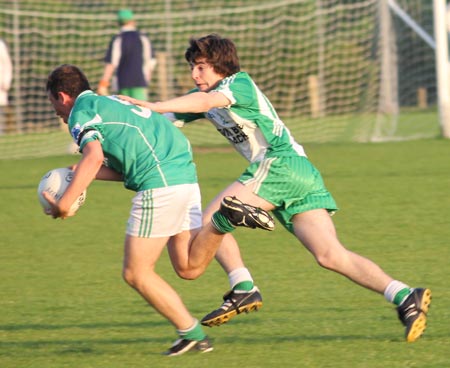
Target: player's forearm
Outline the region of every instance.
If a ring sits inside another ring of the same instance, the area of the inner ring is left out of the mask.
[[[212,102],[210,97],[207,93],[203,92],[196,92],[190,94],[168,100],[159,102],[152,103],[148,103],[147,107],[154,111],[161,113],[166,113],[170,112],[177,113],[201,113],[206,112],[212,108],[217,107]]]
[[[61,213],[68,213],[72,205],[79,196],[91,183],[95,178],[97,173],[102,165],[104,156],[99,142],[95,141],[87,144],[83,149],[83,156],[76,166],[72,180],[66,191],[59,201],[58,206]]]

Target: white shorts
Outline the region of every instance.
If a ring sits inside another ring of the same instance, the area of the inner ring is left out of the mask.
[[[149,238],[171,236],[179,233],[185,230],[189,230],[201,227],[202,223],[201,196],[198,184],[183,184],[178,185],[147,190],[138,192],[132,200],[133,204],[128,221],[126,233],[131,236]]]

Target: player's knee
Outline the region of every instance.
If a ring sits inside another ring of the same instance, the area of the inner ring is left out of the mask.
[[[198,269],[187,269],[175,268],[175,271],[180,278],[187,280],[194,280],[201,276],[203,274],[204,270]]]
[[[124,267],[122,271],[122,277],[127,284],[132,287],[136,289],[140,288],[139,287],[139,279],[136,274],[131,268],[125,267]]]
[[[331,270],[335,270],[337,266],[336,254],[334,256],[333,252],[327,251],[322,253],[315,255],[316,262],[323,268]]]

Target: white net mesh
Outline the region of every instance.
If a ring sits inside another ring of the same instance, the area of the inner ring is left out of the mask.
[[[217,0],[213,2],[207,0],[125,1],[113,0],[49,1],[12,1],[0,0],[0,35],[8,44],[14,64],[14,76],[4,133],[0,138],[0,159],[65,153],[69,149],[70,137],[62,128],[48,101],[44,90],[47,75],[56,66],[63,63],[75,64],[83,68],[95,89],[102,74],[104,54],[111,37],[117,32],[116,11],[126,6],[134,11],[139,29],[150,36],[159,61],[151,82],[149,99],[157,100],[180,95],[192,87],[188,66],[183,57],[189,38],[215,33],[231,38],[237,45],[242,69],[248,72],[270,99],[295,137],[301,142],[369,141],[438,136],[439,132],[436,96],[434,51],[391,12],[387,18],[380,15],[386,0]],[[432,2],[428,0],[397,0],[398,4],[414,18],[428,33],[433,34]],[[207,123],[202,122],[183,129],[194,145],[208,146],[227,144]]]

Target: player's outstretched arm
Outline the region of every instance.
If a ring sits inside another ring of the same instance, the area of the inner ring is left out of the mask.
[[[154,104],[153,103],[146,101],[140,100],[124,95],[117,95],[118,98],[124,101],[126,101],[132,104],[143,107],[148,108],[152,108],[150,107]]]
[[[148,108],[159,113],[203,113],[208,111],[213,108],[218,108],[228,106],[231,102],[223,93],[214,91],[210,92],[202,92],[194,92],[189,94],[164,101],[156,102],[148,102],[135,99],[127,96],[119,95],[118,97],[123,100],[142,107]]]

